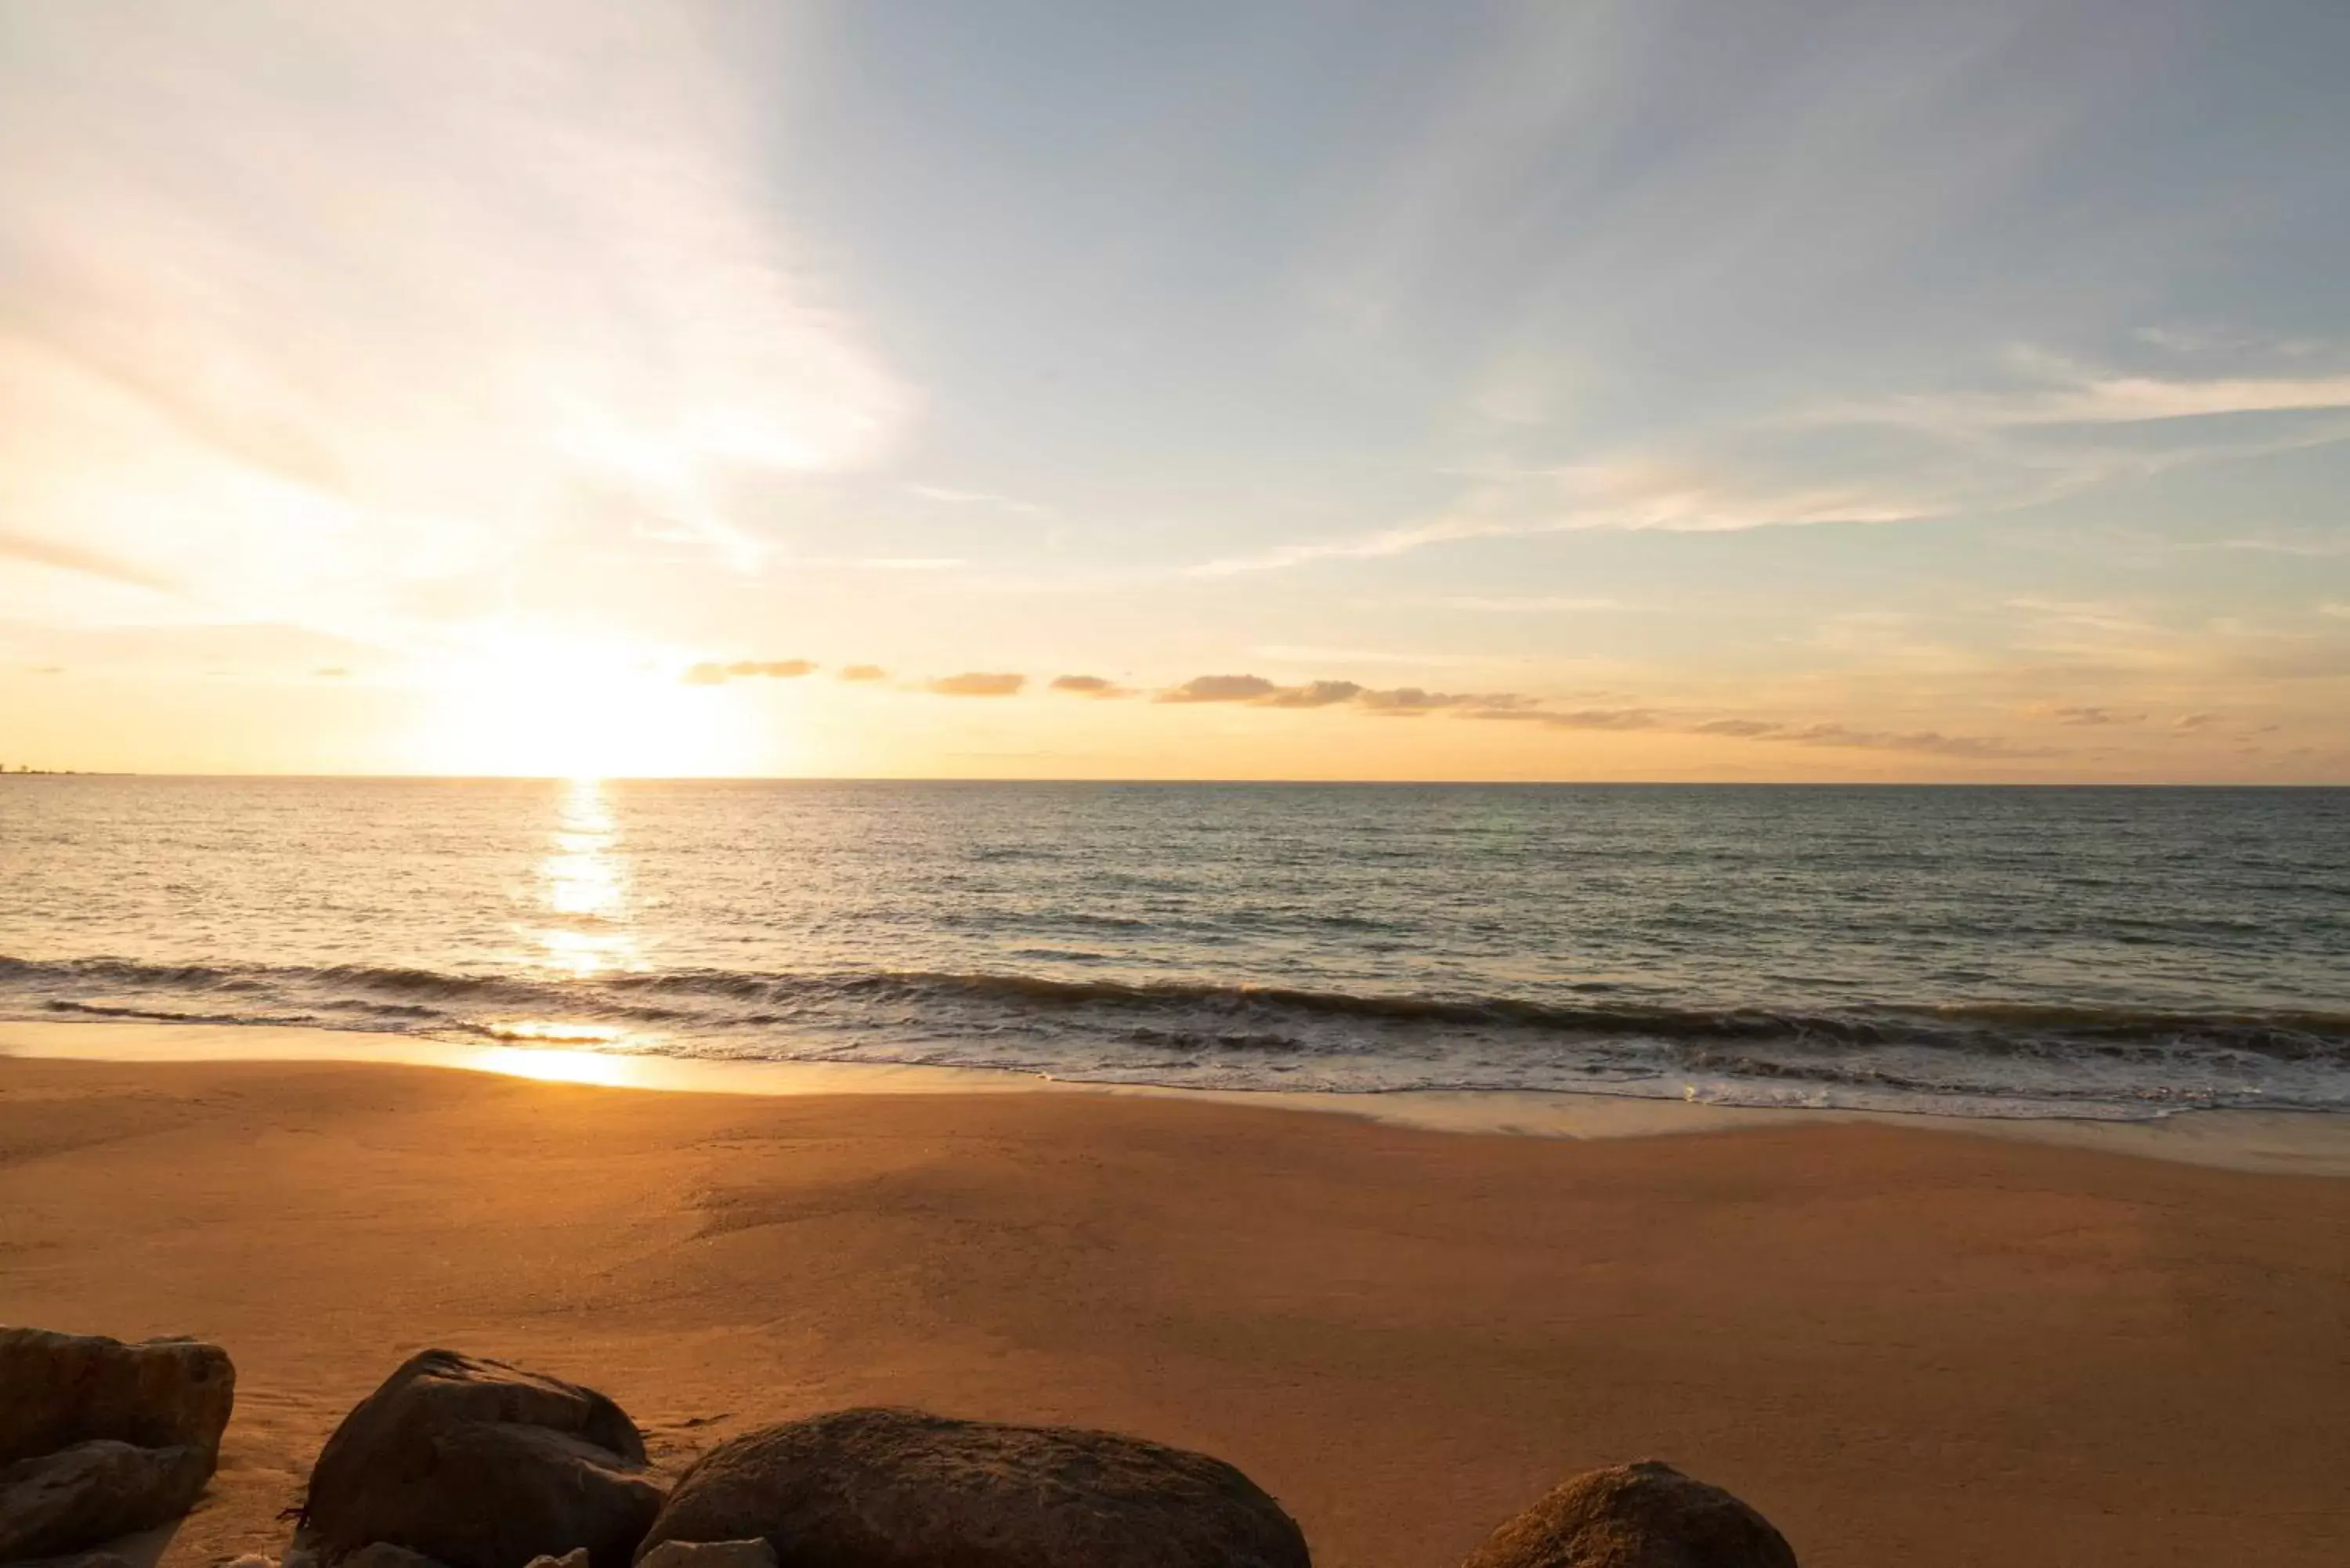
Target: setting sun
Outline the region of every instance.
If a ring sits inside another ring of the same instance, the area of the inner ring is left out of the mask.
[[[625,643],[505,632],[484,639],[462,657],[434,669],[430,683],[432,698],[410,750],[415,769],[452,774],[578,778],[706,775],[740,771],[743,757],[735,727],[729,724],[725,693],[680,683],[676,661],[655,649]]]

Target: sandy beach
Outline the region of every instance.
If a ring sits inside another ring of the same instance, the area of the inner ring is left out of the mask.
[[[1448,1130],[1213,1098],[1072,1093],[677,1094],[354,1062],[97,1062],[0,1055],[0,1320],[126,1336],[192,1333],[227,1345],[241,1373],[236,1411],[213,1490],[162,1552],[164,1564],[203,1564],[279,1542],[311,1457],[341,1413],[410,1351],[437,1343],[588,1381],[618,1397],[671,1465],[746,1426],[860,1402],[1122,1428],[1232,1459],[1285,1503],[1330,1568],[1444,1568],[1560,1476],[1601,1462],[1656,1455],[1738,1492],[1773,1519],[1809,1566],[2058,1563],[2338,1564],[2350,1552],[2350,1195],[2331,1117],[2298,1138],[2254,1117],[2229,1132],[2056,1132],[1659,1106],[1560,1115],[1552,1137]]]

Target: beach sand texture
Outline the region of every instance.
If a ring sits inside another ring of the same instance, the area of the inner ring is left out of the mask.
[[[241,1378],[219,1477],[161,1560],[196,1565],[279,1543],[311,1458],[339,1416],[413,1349],[442,1344],[589,1382],[620,1400],[670,1466],[748,1426],[859,1402],[909,1403],[957,1415],[1113,1427],[1230,1459],[1284,1502],[1329,1568],[1451,1568],[1498,1521],[1572,1470],[1652,1455],[1738,1492],[1782,1528],[1809,1568],[1890,1563],[2341,1564],[2350,1548],[2350,1183],[1877,1124],[1800,1122],[1595,1141],[1456,1134],[1229,1104],[1094,1095],[841,1095],[766,1098],[619,1091],[408,1066],[282,1063],[102,1064],[0,1057],[0,1320],[127,1337],[194,1333],[229,1347]]]

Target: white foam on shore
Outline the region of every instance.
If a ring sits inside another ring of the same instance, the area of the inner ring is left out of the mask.
[[[423,1066],[629,1090],[743,1095],[1058,1093],[1131,1096],[1340,1115],[1445,1133],[1587,1139],[1669,1135],[1824,1122],[1871,1123],[1918,1130],[2060,1145],[2244,1171],[2350,1178],[2350,1115],[2227,1109],[2188,1111],[2152,1121],[1906,1114],[1898,1112],[1722,1106],[1698,1101],[1551,1091],[1409,1091],[1347,1093],[1200,1089],[1076,1081],[988,1068],[714,1060],[510,1045],[472,1045],[318,1028],[213,1024],[0,1022],[0,1056],[121,1063],[276,1062]]]

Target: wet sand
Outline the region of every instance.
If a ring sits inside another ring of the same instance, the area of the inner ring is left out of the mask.
[[[858,1402],[906,1402],[959,1414],[1116,1427],[1232,1459],[1286,1503],[1330,1568],[1442,1568],[1564,1473],[1650,1454],[1733,1489],[1774,1520],[1808,1565],[2064,1563],[2337,1564],[2350,1556],[2350,1198],[2333,1122],[2249,1119],[2137,1137],[2177,1159],[2033,1140],[2046,1132],[1676,1107],[1554,1107],[1553,1137],[1462,1132],[1193,1096],[899,1090],[760,1096],[657,1093],[410,1065],[286,1061],[116,1064],[0,1055],[0,1319],[128,1336],[191,1332],[225,1344],[241,1369],[237,1411],[213,1490],[163,1551],[166,1564],[202,1564],[279,1542],[311,1456],[340,1414],[411,1350],[438,1343],[592,1382],[621,1400],[671,1465],[746,1426]],[[0,1050],[34,1048],[26,1028],[0,1025]]]

